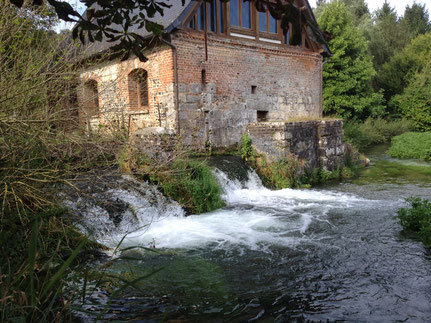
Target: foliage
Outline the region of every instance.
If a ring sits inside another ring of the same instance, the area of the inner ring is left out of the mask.
[[[418,159],[431,160],[431,132],[418,133],[416,132],[408,132],[396,137],[392,138],[392,144],[388,152],[389,156],[400,158],[413,158]]]
[[[335,1],[325,6],[319,18],[319,23],[321,27],[330,33],[333,37],[329,42],[329,46],[334,56],[330,58],[324,66],[323,77],[324,81],[323,92],[323,105],[324,113],[336,115],[346,119],[363,120],[370,116],[378,117],[384,114],[384,106],[382,106],[382,94],[373,92],[371,85],[371,79],[375,74],[372,64],[371,58],[367,52],[367,43],[361,31],[353,25],[351,17],[348,12],[346,6],[341,2]]]
[[[76,46],[49,30],[55,22],[48,7],[40,7],[36,10],[18,9],[3,0],[0,4],[0,115],[0,284],[0,321],[18,321],[25,322],[46,321],[68,321],[71,301],[76,295],[69,288],[71,269],[83,251],[101,247],[92,243],[72,228],[70,219],[63,216],[65,211],[58,208],[59,199],[58,188],[68,186],[75,190],[74,179],[84,180],[88,172],[115,164],[115,154],[122,141],[113,137],[105,138],[80,132],[73,101],[73,79],[77,74],[74,66],[69,62],[72,54],[76,54]]]
[[[429,62],[431,55],[431,33],[426,33],[428,34],[418,36],[418,37],[412,40],[412,42],[401,51],[396,53],[382,68],[379,74],[376,78],[377,85],[384,90],[386,99],[388,100],[397,94],[401,94],[408,84],[410,79],[414,77],[415,73],[421,72],[424,66]]]
[[[413,129],[411,122],[403,119],[396,120],[374,119],[369,118],[364,122],[344,122],[344,137],[345,141],[351,144],[361,151],[373,145],[389,142],[391,138]]]
[[[241,138],[241,141],[239,147],[240,155],[243,160],[253,162],[256,156],[256,152],[254,150],[252,146],[251,138],[247,132],[245,132]]]
[[[82,252],[96,246],[72,228],[69,221],[63,218],[64,209],[56,208],[33,214],[25,214],[28,221],[24,223],[12,214],[6,214],[0,220],[2,231],[0,235],[0,252],[1,256],[0,269],[1,296],[0,309],[0,322],[17,321],[34,322],[39,320],[46,321],[53,321],[63,319],[67,319],[73,294],[68,292],[68,276],[71,272],[71,266],[82,257]]]
[[[79,127],[73,102],[68,101],[73,98],[73,78],[77,75],[76,68],[67,60],[75,51],[76,47],[46,29],[40,21],[45,13],[20,11],[3,1],[0,5],[0,64],[2,72],[0,79],[0,181],[2,185],[0,192],[1,212],[23,214],[29,210],[34,213],[40,210],[53,207],[57,201],[55,185],[68,185],[73,187],[73,179],[96,166],[107,167],[115,162],[114,154],[122,142],[114,137],[106,139],[96,135],[90,137],[72,129]]]
[[[159,186],[165,195],[180,203],[189,213],[198,214],[213,211],[224,206],[224,202],[221,198],[221,189],[210,168],[205,160],[187,158],[188,153],[184,151],[180,145],[169,160],[163,160],[149,157],[132,148],[125,150],[120,156],[119,163],[124,171],[129,172],[137,178],[148,181]]]
[[[395,96],[392,101],[397,110],[406,118],[412,121],[417,131],[431,131],[431,64],[429,61],[421,72],[417,72],[412,78],[402,94]],[[431,50],[429,53],[429,58],[431,58]]]
[[[413,39],[419,35],[424,34],[427,32],[431,31],[431,24],[429,20],[429,14],[425,6],[419,3],[414,2],[411,7],[407,5],[403,16],[400,20],[400,25],[401,35],[405,40],[405,44],[407,44]]]
[[[258,173],[262,179],[265,186],[276,189],[290,188],[299,186],[300,184],[298,180],[300,176],[300,172],[302,171],[301,164],[297,157],[293,155],[273,162],[268,162],[264,157],[260,157],[258,163],[254,165],[257,169]]]
[[[369,47],[370,53],[373,57],[374,68],[379,72],[381,67],[399,50],[403,47],[402,41],[400,37],[400,30],[396,10],[389,5],[386,1],[381,8],[377,10],[374,16],[374,26],[371,33],[369,33]]]
[[[402,208],[397,211],[397,217],[400,223],[403,227],[408,233],[413,234],[421,239],[427,247],[431,247],[431,203],[429,200],[423,199],[416,197],[411,197],[406,200],[409,205],[410,203],[410,208]]]
[[[349,178],[353,176],[357,173],[358,167],[354,162],[349,163],[347,160],[345,167],[341,167],[333,171],[328,171],[321,168],[320,167],[312,169],[305,167],[303,162],[294,155],[288,155],[290,156],[273,161],[268,161],[265,156],[260,156],[256,158],[256,162],[250,164],[255,168],[264,185],[272,189],[299,188],[308,188],[334,180],[340,180],[344,178]]]
[[[157,179],[165,194],[177,201],[190,212],[194,214],[198,214],[213,211],[226,205],[221,198],[221,189],[210,168],[204,161],[176,160],[172,165],[170,173],[158,177]]]

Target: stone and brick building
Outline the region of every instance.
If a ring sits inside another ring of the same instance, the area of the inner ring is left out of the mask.
[[[317,41],[316,30],[303,26],[300,46],[289,46],[290,33],[282,30],[280,21],[274,19],[268,9],[264,12],[256,10],[254,1],[232,0],[226,3],[221,0],[210,2],[186,0],[184,7],[180,0],[174,0],[163,15],[153,19],[165,27],[163,39],[154,40],[145,30],[136,30],[143,36],[149,38],[149,45],[144,54],[149,60],[143,63],[137,58],[131,58],[125,61],[105,60],[84,71],[81,75],[82,89],[78,96],[80,107],[80,118],[90,126],[121,125],[128,128],[131,133],[139,133],[140,129],[154,127],[163,128],[169,133],[179,134],[184,144],[199,150],[205,146],[224,147],[236,144],[248,128],[261,131],[266,125],[272,130],[274,121],[283,125],[287,122],[300,119],[319,119],[322,115],[322,66],[323,58],[330,55],[328,48]],[[316,21],[307,0],[295,0],[295,4],[311,19]],[[110,44],[102,44],[94,49],[94,55],[103,52]]]

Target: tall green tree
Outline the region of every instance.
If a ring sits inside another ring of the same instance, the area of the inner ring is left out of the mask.
[[[397,14],[394,8],[393,8],[385,1],[382,7],[375,12],[374,17],[374,27],[372,31],[369,35],[369,47],[370,53],[373,57],[374,67],[378,73],[380,69],[401,47],[403,43],[399,35],[400,31]]]
[[[431,32],[424,35],[420,35],[411,41],[412,42],[402,50],[398,52],[391,58],[389,62],[385,63],[376,78],[376,83],[382,90],[383,88],[386,100],[390,101],[393,96],[402,93],[410,81],[417,72],[421,72],[422,68],[431,60]]]
[[[431,131],[431,55],[430,53],[428,62],[420,72],[416,72],[402,94],[401,95],[397,95],[393,98],[393,102],[397,109],[404,117],[413,121],[413,123],[417,130],[424,131]]]
[[[371,79],[375,74],[371,58],[368,53],[367,48],[367,43],[364,36],[360,30],[353,25],[352,18],[345,4],[340,1],[333,1],[324,7],[322,12],[318,20],[320,26],[334,37],[328,42],[333,55],[324,65],[323,78],[324,82],[323,93],[324,102],[323,107],[325,114],[334,114],[347,119],[363,120],[370,116],[380,116],[384,114],[384,106],[382,106],[382,95],[373,91],[371,84]]]
[[[403,16],[400,20],[400,29],[401,33],[400,35],[403,39],[406,45],[414,38],[429,31],[431,31],[431,27],[429,19],[429,14],[425,6],[425,5],[414,3],[411,7],[406,5],[405,11]]]

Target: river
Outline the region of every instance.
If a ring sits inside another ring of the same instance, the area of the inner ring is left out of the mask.
[[[247,321],[283,322],[288,321],[361,321],[365,322],[429,321],[431,317],[431,258],[421,243],[403,235],[400,226],[394,218],[398,209],[406,205],[404,199],[412,195],[431,199],[431,163],[392,159],[383,154],[386,147],[382,146],[367,152],[372,164],[357,178],[312,189],[272,191],[263,187],[257,175],[250,171],[242,181],[219,169],[216,174],[224,189],[227,207],[207,214],[186,216],[178,206],[170,204],[161,212],[148,206],[126,192],[117,195],[135,204],[134,216],[140,219],[141,228],[125,237],[122,247],[143,246],[150,250],[130,251],[126,254],[136,260],[120,260],[108,270],[130,280],[145,276],[150,276],[135,283],[137,289],[126,289],[115,299],[104,316],[105,320],[133,320],[154,321],[167,320],[240,322]],[[99,234],[99,241],[114,247],[123,235],[123,231]],[[85,309],[96,312],[105,306],[95,304]],[[89,299],[102,303],[103,297],[96,295]],[[228,168],[233,159],[219,161]],[[151,216],[151,225],[145,225]],[[145,210],[142,216],[139,207]]]

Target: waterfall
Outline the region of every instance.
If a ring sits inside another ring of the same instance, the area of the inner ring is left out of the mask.
[[[113,247],[126,235],[122,246],[140,246],[162,248],[196,248],[207,246],[214,248],[226,248],[237,246],[243,248],[264,250],[272,245],[294,246],[305,238],[304,234],[314,221],[327,221],[326,217],[328,210],[343,209],[355,204],[361,204],[363,200],[350,194],[327,191],[286,189],[276,191],[265,188],[257,174],[237,157],[217,157],[217,162],[209,161],[214,167],[214,173],[223,190],[223,197],[227,204],[225,208],[206,214],[186,216],[184,210],[175,202],[163,196],[156,187],[147,183],[138,182],[127,176],[122,176],[116,181],[117,185],[85,197],[81,196],[74,201],[67,200],[66,204],[72,208],[81,217],[80,226],[93,234],[98,240],[106,245]]]

